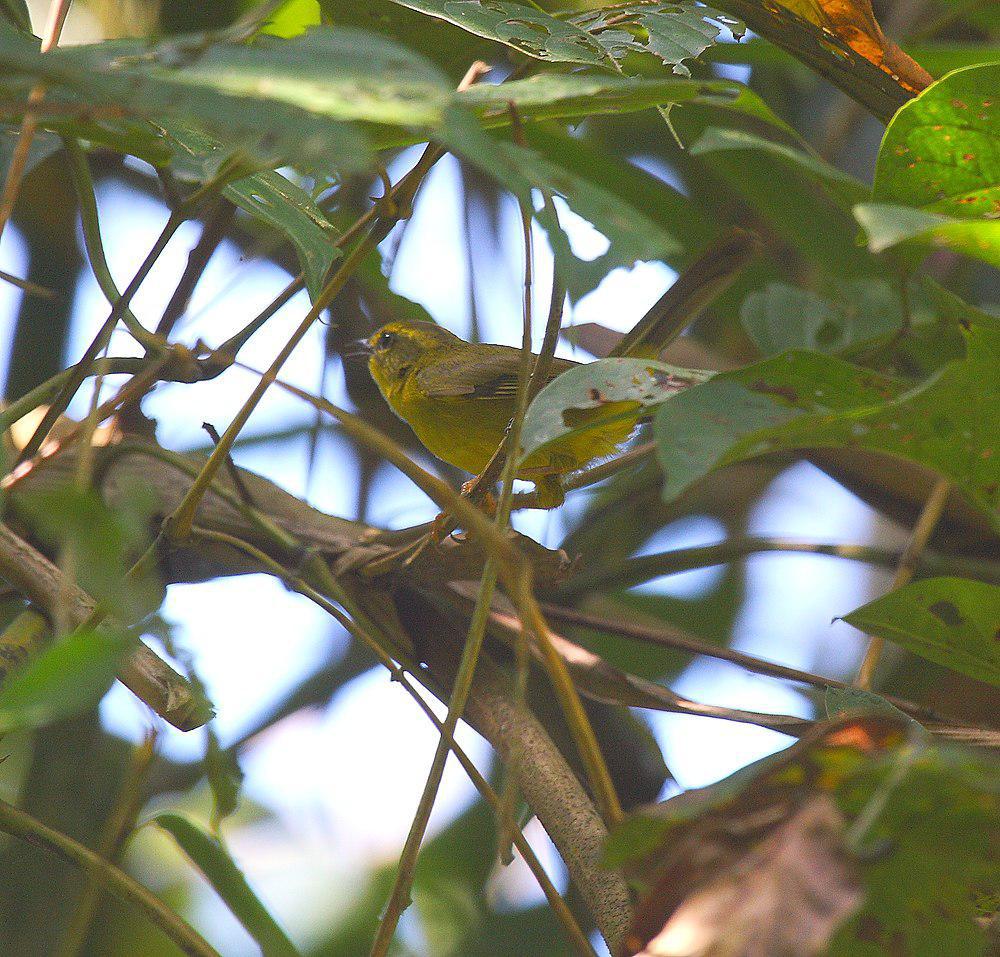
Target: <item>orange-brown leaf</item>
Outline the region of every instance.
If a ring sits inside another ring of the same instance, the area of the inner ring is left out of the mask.
[[[839,38],[861,56],[891,75],[906,88],[914,92],[919,92],[932,82],[932,77],[917,63],[885,36],[875,17],[870,0],[779,0],[786,8]]]

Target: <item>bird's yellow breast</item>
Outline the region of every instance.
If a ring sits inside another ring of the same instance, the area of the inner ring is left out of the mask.
[[[428,397],[422,393],[418,383],[419,368],[415,367],[402,381],[384,383],[376,379],[388,402],[397,415],[409,424],[420,441],[437,457],[470,473],[477,474],[483,470],[502,440],[515,410],[513,398]],[[542,476],[572,471],[596,459],[610,455],[630,436],[636,425],[636,418],[628,418],[564,437],[532,454],[517,471],[517,478],[533,480]],[[588,409],[576,413],[579,425],[595,415]]]

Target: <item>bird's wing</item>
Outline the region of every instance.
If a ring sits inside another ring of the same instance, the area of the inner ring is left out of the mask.
[[[417,373],[416,380],[421,394],[431,398],[453,398],[490,399],[516,396],[521,350],[505,346],[477,346],[474,353],[464,349],[431,362]],[[577,363],[564,359],[553,359],[548,382]]]

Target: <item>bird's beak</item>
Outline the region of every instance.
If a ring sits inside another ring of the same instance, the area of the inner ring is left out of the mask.
[[[349,359],[368,358],[375,352],[367,340],[362,338],[349,341],[340,352],[344,359]]]

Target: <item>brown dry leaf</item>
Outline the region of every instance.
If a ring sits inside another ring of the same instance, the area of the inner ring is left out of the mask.
[[[922,67],[885,36],[875,17],[870,0],[778,0],[782,5],[804,19],[835,35],[861,56],[889,74],[908,90],[918,93],[934,80]]]
[[[727,870],[689,894],[672,912],[662,913],[664,898],[669,901],[670,893],[661,894],[658,886],[640,906],[636,922],[647,927],[663,922],[661,928],[644,944],[641,937],[630,944],[636,957],[810,957],[823,952],[833,933],[859,906],[864,896],[843,844],[844,820],[829,796],[814,797]],[[658,910],[659,920],[650,922]]]

